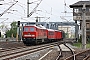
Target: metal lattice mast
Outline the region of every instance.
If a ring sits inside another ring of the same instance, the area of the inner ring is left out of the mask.
[[[42,0],[39,1],[41,2],[37,3],[37,4],[33,10],[29,13],[29,4],[35,3],[33,2],[29,3],[29,0],[27,0],[27,17],[29,17],[34,13],[35,13],[37,8],[40,4],[42,1]]]

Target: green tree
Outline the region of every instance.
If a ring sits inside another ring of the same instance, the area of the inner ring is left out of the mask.
[[[17,22],[13,22],[9,25],[11,25],[11,29],[6,32],[7,37],[16,37],[17,31]]]

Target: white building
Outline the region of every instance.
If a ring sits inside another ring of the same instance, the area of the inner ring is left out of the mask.
[[[66,38],[74,38],[75,36],[74,28],[73,30],[71,26],[59,26],[58,28],[59,30],[63,30],[66,34],[65,33]]]

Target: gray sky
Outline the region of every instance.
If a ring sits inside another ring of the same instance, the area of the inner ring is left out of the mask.
[[[45,21],[44,22],[46,21],[47,22],[52,22],[53,21],[58,22],[69,21],[69,22],[73,21],[72,15],[71,11],[72,13],[72,9],[68,7],[70,6],[68,5],[70,5],[78,1],[81,1],[79,0],[42,0],[42,1],[38,8],[37,7],[37,11],[29,18],[26,18],[27,12],[27,0],[15,0],[19,2],[13,6],[10,10],[1,17],[0,18],[0,23],[3,22],[5,23],[6,22],[19,21],[17,20],[25,21],[29,22],[27,21],[35,21],[35,18],[33,18],[37,16],[44,17],[46,17],[41,19],[41,22]],[[1,13],[5,10],[10,6],[12,5],[13,2],[14,4],[14,0],[3,0],[5,1],[0,1],[0,3],[3,3],[3,5],[0,5],[0,13]],[[37,4],[38,3],[40,2],[36,2],[32,4],[30,4],[30,13],[33,9]],[[30,0],[30,2],[37,1],[39,0]],[[65,13],[67,14],[63,13],[65,11],[69,12],[71,13]],[[70,17],[65,17],[67,16],[72,16]],[[64,5],[66,2],[66,6]],[[50,17],[49,19],[46,18]]]

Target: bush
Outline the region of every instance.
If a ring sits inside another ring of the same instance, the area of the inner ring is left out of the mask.
[[[79,40],[78,38],[78,42],[80,42],[81,44],[82,40],[82,36],[81,35]]]

